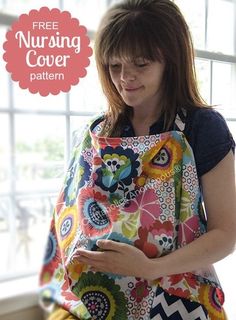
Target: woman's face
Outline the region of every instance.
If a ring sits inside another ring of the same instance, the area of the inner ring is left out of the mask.
[[[165,64],[157,61],[153,62],[142,58],[138,58],[133,61],[127,60],[122,60],[118,58],[112,58],[109,62],[109,71],[112,81],[125,103],[130,106],[137,108],[148,108],[157,107],[159,103],[160,91],[163,75]]]

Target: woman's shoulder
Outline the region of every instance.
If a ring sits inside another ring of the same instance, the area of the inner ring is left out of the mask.
[[[212,108],[208,107],[191,107],[185,111],[185,127],[184,132],[186,136],[191,138],[195,143],[199,142],[203,139],[207,141],[213,139],[213,141],[218,140],[218,142],[225,139],[227,136],[231,136],[228,126],[225,119],[220,112]]]
[[[235,148],[235,143],[233,139],[232,135],[224,118],[219,112],[212,108],[201,107],[190,107],[186,112],[185,124],[185,128],[184,133],[187,139],[193,150],[195,158],[197,168],[199,176],[203,175],[205,173],[214,167],[218,162],[222,160],[232,148],[233,153]]]
[[[221,122],[225,123],[225,120],[223,116],[216,110],[212,107],[193,107],[195,106],[185,109],[186,119],[186,125],[194,125],[196,126],[202,123],[209,121],[214,122],[212,123],[216,122],[216,124],[223,123]]]

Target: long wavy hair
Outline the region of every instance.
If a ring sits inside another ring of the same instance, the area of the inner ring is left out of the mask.
[[[126,0],[111,7],[103,17],[95,37],[95,57],[98,73],[102,88],[108,102],[108,109],[105,114],[105,123],[101,135],[108,136],[120,136],[122,128],[122,119],[126,116],[132,117],[133,113],[133,107],[126,105],[112,82],[109,71],[109,59],[114,56],[122,59],[125,57],[132,59],[139,57],[143,57],[148,60],[161,62],[164,58],[165,66],[162,82],[161,111],[164,116],[164,130],[168,131],[173,123],[178,108],[188,108],[192,106],[203,107],[207,107],[199,92],[197,85],[194,58],[194,52],[193,45],[189,29],[183,16],[178,7],[171,0]]]

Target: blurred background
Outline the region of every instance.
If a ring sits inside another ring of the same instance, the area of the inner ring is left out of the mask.
[[[94,58],[92,56],[90,65],[87,69],[87,76],[67,94],[61,93],[56,96],[41,97],[19,88],[17,83],[13,82],[5,68],[5,62],[0,58],[0,224],[0,320],[43,319],[37,307],[37,275],[42,261],[51,216],[56,196],[62,184],[62,179],[69,157],[73,132],[81,129],[86,121],[93,115],[100,112],[107,107],[99,85]],[[177,5],[181,8],[191,29],[196,51],[196,65],[199,85],[202,95],[209,104],[217,105],[217,110],[224,116],[233,135],[236,140],[236,0],[176,0]],[[5,35],[12,22],[22,13],[27,13],[32,9],[38,9],[43,6],[54,7],[69,11],[88,29],[92,48],[94,35],[101,17],[108,7],[118,1],[106,0],[51,0],[47,2],[32,0],[0,0],[0,52],[2,57],[3,52],[2,45],[5,40]],[[236,306],[235,283],[236,253],[216,264],[220,280],[225,290],[226,298],[225,307],[230,320],[236,320]]]

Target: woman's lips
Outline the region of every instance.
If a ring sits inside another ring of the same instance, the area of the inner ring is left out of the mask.
[[[139,90],[141,87],[136,87],[138,88],[123,88],[124,90],[130,92]]]

